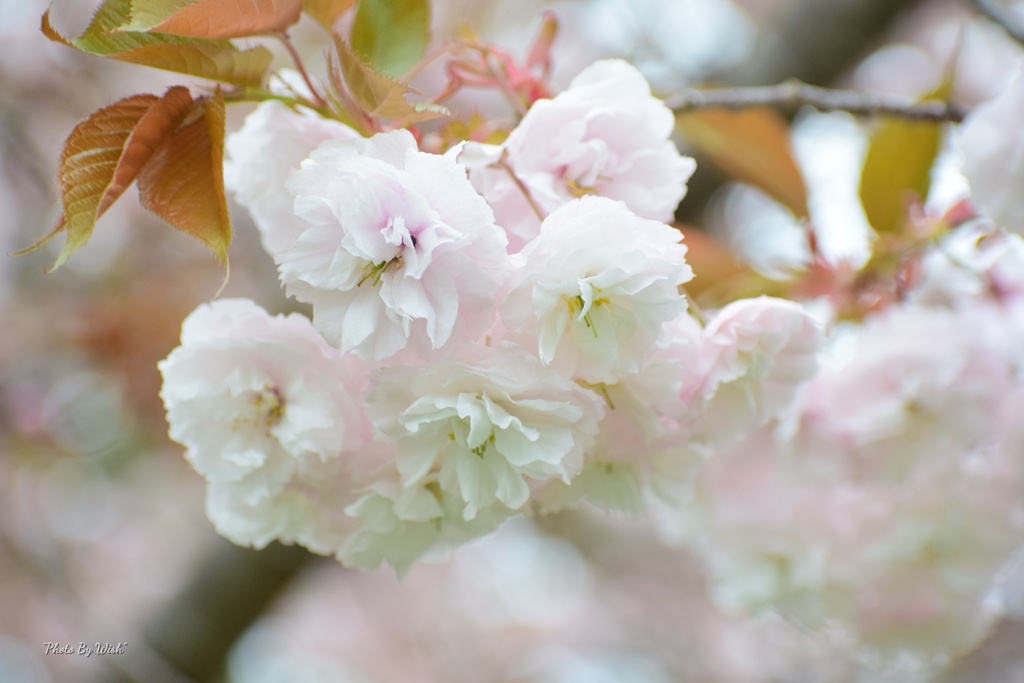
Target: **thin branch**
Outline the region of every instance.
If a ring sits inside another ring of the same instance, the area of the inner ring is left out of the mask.
[[[301,77],[310,91],[311,95],[320,107],[327,107],[328,103],[315,84],[306,69],[302,59],[287,33],[282,31],[278,33],[274,34],[286,49],[293,61]]]
[[[545,221],[546,216],[533,197],[530,191],[507,162],[506,158],[507,152],[503,150],[500,160],[494,164],[506,171],[523,195],[525,199],[541,222]]]
[[[281,102],[291,108],[301,107],[315,111],[323,118],[338,120],[349,125],[349,120],[339,118],[338,112],[331,108],[326,104],[321,105],[304,97],[287,95],[262,88],[247,86],[247,87],[228,90],[224,91],[223,96],[226,103],[260,103],[270,100]]]
[[[1024,45],[1024,25],[1007,9],[1003,3],[998,0],[975,0],[975,4],[982,13],[1005,30],[1007,34],[1019,43]]]
[[[455,43],[442,43],[428,52],[420,61],[413,65],[407,73],[402,77],[400,82],[404,84],[408,84],[428,67],[442,57],[453,54],[462,48],[462,45]]]
[[[517,112],[520,117],[525,116],[528,108],[510,80],[507,72],[504,66],[500,62],[496,66],[492,60],[492,52],[488,50],[483,50],[483,61],[485,65],[497,82],[500,88]]]
[[[667,104],[676,113],[712,108],[741,109],[766,106],[787,110],[795,110],[807,105],[822,111],[840,111],[859,116],[872,116],[885,115],[920,121],[945,122],[961,122],[967,113],[966,109],[954,103],[939,101],[926,101],[920,102],[909,99],[848,90],[825,88],[813,86],[794,79],[777,85],[711,89],[706,90],[690,89],[669,98]]]

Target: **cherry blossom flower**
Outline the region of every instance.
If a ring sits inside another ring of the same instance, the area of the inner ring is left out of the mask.
[[[821,326],[799,303],[764,296],[732,302],[718,312],[705,328],[701,345],[702,382],[688,385],[686,398],[692,412],[689,419],[696,433],[712,440],[739,436],[769,419],[783,417],[801,385],[814,376],[824,338]]]
[[[557,480],[548,481],[534,493],[545,513],[574,505],[585,500],[605,509],[637,514],[645,509],[645,492],[650,485],[659,486],[666,460],[673,456],[666,452],[687,444],[690,437],[678,421],[687,411],[681,397],[689,386],[699,381],[700,324],[686,312],[663,326],[659,337],[638,372],[624,377],[614,384],[601,384],[593,387],[608,405],[594,444],[586,453],[583,471],[568,484]],[[673,474],[678,478],[683,468],[675,466]]]
[[[467,518],[465,511],[467,505],[458,494],[442,490],[435,479],[429,479],[412,486],[404,486],[393,480],[383,480],[372,485],[364,495],[347,509],[347,513],[357,522],[355,527],[338,549],[336,558],[344,565],[365,570],[374,570],[385,561],[403,576],[416,561],[441,561],[457,546],[495,531],[513,512],[500,506],[492,506]]]
[[[1024,350],[1019,324],[1004,308],[980,305],[964,311],[910,307],[892,309],[866,322],[848,360],[827,366],[806,387],[800,398],[800,438],[808,453],[828,453],[832,456],[816,467],[833,466],[854,479],[902,480],[929,462],[960,459],[988,441],[998,426],[1000,408],[1013,388],[1015,368]]]
[[[285,188],[288,177],[320,142],[333,139],[355,139],[358,133],[340,122],[324,119],[306,109],[292,109],[277,101],[268,101],[261,104],[247,117],[241,129],[229,135],[226,141],[225,184],[239,202],[248,209],[260,234],[264,248],[273,257],[292,244],[306,226],[293,210],[294,196]]]
[[[854,482],[843,476],[823,478],[810,462],[831,457],[828,451],[801,452],[802,446],[767,426],[716,452],[696,478],[688,509],[677,513],[692,516],[685,526],[695,547],[706,557],[711,576],[712,595],[717,604],[732,613],[755,614],[774,609],[807,628],[839,631],[857,650],[882,664],[908,660],[925,666],[939,657],[966,652],[982,639],[998,615],[998,606],[987,599],[997,585],[1001,571],[1024,541],[1024,502],[1019,453],[1008,460],[999,445],[1005,430],[994,431],[988,450],[960,458],[929,463],[898,484]]]
[[[676,513],[693,516],[684,524],[692,542],[706,558],[711,574],[711,593],[717,604],[731,613],[755,614],[774,608],[815,628],[827,618],[851,620],[854,605],[843,581],[855,578],[853,542],[872,532],[885,511],[870,494],[840,482],[828,486],[801,477],[801,473],[786,466],[787,443],[770,425],[748,432],[739,440],[716,450],[697,476],[689,506]]]
[[[455,153],[443,156],[419,152],[412,134],[401,129],[366,140],[330,141],[315,149],[287,184],[295,198],[295,213],[309,224],[293,245],[277,256],[281,274],[290,294],[313,305],[315,326],[332,344],[366,358],[384,360],[414,342],[418,348],[438,349],[453,339],[469,341],[480,337],[491,325],[494,315],[494,292],[506,269],[505,237],[494,223],[491,210],[467,180],[464,169],[454,161]]]
[[[1024,236],[996,229],[988,220],[978,220],[963,225],[944,237],[936,249],[929,251],[922,259],[920,276],[907,293],[908,301],[919,305],[957,307],[968,307],[986,299],[1002,301],[1020,301],[1024,296]]]
[[[686,191],[686,183],[696,167],[693,158],[683,157],[669,137],[674,127],[674,116],[663,102],[651,96],[649,84],[638,70],[623,60],[600,60],[591,65],[574,78],[567,89],[552,99],[538,99],[499,149],[467,145],[474,169],[470,177],[495,211],[498,223],[509,233],[510,251],[518,251],[538,233],[540,219],[530,205],[531,200],[545,216],[569,201],[586,194],[596,194],[623,201],[639,217],[668,222]],[[503,157],[505,167],[493,163]]]
[[[685,260],[686,247],[681,242],[681,234],[667,225],[633,215],[623,203],[600,197],[585,197],[567,204],[544,220],[539,236],[515,257],[501,308],[503,324],[525,344],[535,345],[540,359],[567,377],[593,383],[615,383],[623,376],[637,372],[659,335],[662,324],[681,314],[687,307],[677,288],[693,276]]]
[[[164,379],[161,396],[166,406],[171,438],[187,448],[186,459],[209,481],[208,514],[220,532],[237,542],[261,547],[274,538],[301,543],[318,552],[332,552],[341,536],[321,524],[332,505],[339,509],[355,499],[350,489],[364,484],[376,465],[364,447],[370,439],[370,425],[360,406],[364,373],[353,359],[344,359],[317,334],[307,319],[299,315],[272,317],[249,300],[223,300],[200,306],[183,323],[182,342],[159,366]]]
[[[869,319],[857,333],[838,327],[846,352],[821,353],[823,368],[792,396],[789,388],[777,397],[785,409],[753,430],[737,430],[732,437],[703,444],[703,463],[689,483],[689,492],[657,512],[668,532],[696,547],[707,559],[715,601],[730,611],[751,614],[771,608],[808,627],[838,629],[863,653],[891,663],[904,658],[927,665],[940,656],[967,651],[983,637],[999,612],[989,599],[998,585],[1001,570],[1024,543],[1024,461],[1020,460],[1020,388],[1016,373],[1024,346],[1015,309],[991,305],[963,310],[899,307]],[[786,376],[807,378],[804,370]]]
[[[1021,196],[1024,185],[1024,138],[1017,124],[1024,113],[1024,78],[1018,73],[1006,88],[993,98],[976,107],[966,118],[958,130],[957,141],[963,153],[963,172],[971,186],[972,200],[985,214],[1007,229],[1016,232],[1024,232],[1024,201]]]
[[[1002,570],[1024,543],[1024,498],[1019,451],[1009,459],[999,450],[1008,446],[1000,437],[1006,432],[1000,427],[984,449],[955,461],[927,463],[896,491],[884,489],[877,496],[888,503],[883,523],[860,537],[846,565],[847,580],[857,599],[858,612],[845,617],[861,648],[890,660],[907,655],[926,662],[969,651],[982,640],[1000,616],[1001,604],[993,597]],[[1011,412],[1003,415],[1017,421]]]
[[[514,510],[522,507],[531,495],[527,480],[570,479],[581,471],[584,452],[593,442],[605,406],[596,394],[548,370],[529,354],[509,344],[494,348],[486,347],[459,349],[458,360],[440,360],[427,367],[397,367],[381,369],[376,376],[377,385],[367,401],[378,432],[398,442],[398,470],[404,486],[415,486],[435,476],[444,491],[465,501],[464,519],[471,520],[481,511],[497,503]]]

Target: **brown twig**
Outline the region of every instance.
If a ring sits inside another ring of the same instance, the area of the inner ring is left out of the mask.
[[[711,108],[742,109],[764,106],[787,110],[795,110],[809,105],[823,112],[843,111],[858,116],[893,116],[912,120],[938,122],[961,122],[966,114],[966,109],[954,103],[939,101],[916,101],[909,99],[863,92],[814,86],[795,80],[790,80],[777,85],[708,89],[689,89],[669,98],[667,104],[674,112],[679,113]]]
[[[546,217],[545,213],[536,202],[531,193],[524,183],[518,176],[512,167],[507,163],[507,152],[503,151],[500,160],[494,164],[505,171],[516,185],[533,211],[542,223]]]

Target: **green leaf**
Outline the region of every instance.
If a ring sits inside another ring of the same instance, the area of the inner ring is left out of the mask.
[[[399,78],[423,58],[430,40],[430,0],[360,0],[353,25],[351,40],[353,49],[367,59],[372,66],[395,78]]]
[[[281,32],[298,21],[302,8],[302,0],[235,0],[229,4],[221,0],[133,0],[131,4],[131,21],[119,27],[121,31],[154,32],[194,38],[223,39],[265,35]]]
[[[879,235],[891,234],[902,235],[908,224],[908,209],[912,202],[925,200],[930,190],[932,168],[941,148],[945,125],[938,122],[914,121],[900,118],[890,117],[884,119],[871,138],[861,175],[860,198],[869,223]],[[947,101],[953,96],[957,56],[949,62],[940,85],[922,99]],[[959,55],[959,45],[955,54]]]
[[[199,100],[182,125],[164,140],[138,178],[141,204],[175,228],[198,239],[211,249],[222,263],[227,263],[227,253],[231,238],[231,228],[223,177],[223,160],[225,129],[224,102],[219,89],[213,96]]]
[[[176,36],[166,34],[118,30],[129,19],[130,5],[129,0],[107,0],[99,9],[85,32],[80,37],[69,39],[61,35],[50,25],[49,10],[42,17],[42,31],[50,39],[91,54],[237,85],[258,86],[264,81],[273,57],[269,50],[259,47],[241,51],[226,40],[214,40]]]
[[[860,201],[871,227],[883,237],[886,233],[903,238],[908,224],[908,209],[912,203],[926,200],[932,185],[932,169],[941,149],[945,125],[937,122],[915,121],[890,117],[885,119],[871,137],[860,175]],[[956,65],[962,45],[957,41],[952,57],[947,64],[939,85],[924,97],[925,101],[936,99],[947,102],[953,94],[953,86],[956,80]],[[884,248],[883,240],[876,246]]]
[[[877,129],[871,139],[861,175],[860,198],[869,223],[878,234],[901,234],[907,224],[908,208],[911,202],[925,199],[930,189],[932,167],[940,149],[943,128],[938,123],[889,118]]]
[[[756,108],[736,112],[723,109],[709,109],[683,113],[678,116],[678,124],[691,144],[731,177],[759,188],[788,208],[798,217],[808,216],[806,185],[801,171],[793,156],[787,123],[775,110],[764,108]]]

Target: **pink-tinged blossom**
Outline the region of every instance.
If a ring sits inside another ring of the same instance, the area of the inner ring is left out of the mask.
[[[828,450],[803,451],[806,444],[784,438],[770,426],[756,430],[730,446],[718,449],[696,478],[685,512],[691,540],[708,561],[714,600],[728,611],[751,614],[773,609],[809,628],[829,628],[844,634],[862,652],[889,663],[908,659],[926,663],[937,657],[965,652],[979,642],[998,614],[988,600],[1002,569],[1024,541],[1024,499],[1019,452],[1007,459],[1004,446],[1005,428],[993,430],[984,449],[926,463],[898,483],[854,482],[843,476],[823,477],[811,463],[838,455]],[[1002,419],[1016,420],[1012,410],[1001,412]]]
[[[677,287],[694,276],[685,260],[686,248],[681,242],[681,234],[665,224],[635,216],[623,203],[600,197],[585,197],[567,204],[545,219],[538,237],[512,259],[513,267],[505,289],[507,295],[501,306],[501,317],[506,327],[520,338],[521,343],[535,347],[542,361],[567,377],[593,383],[615,383],[624,376],[637,372],[653,347],[663,324],[683,313],[687,306]]]
[[[987,220],[979,220],[961,226],[944,237],[938,245],[923,257],[919,276],[908,292],[908,301],[918,305],[956,307],[971,306],[984,299],[1008,302],[1024,300],[1024,237],[997,229]]]
[[[621,60],[599,60],[575,77],[567,89],[554,98],[537,100],[500,148],[493,147],[490,155],[477,153],[471,178],[496,212],[497,222],[508,232],[511,252],[518,251],[538,233],[540,219],[509,172],[514,173],[541,212],[547,215],[574,198],[586,194],[595,194],[623,201],[636,215],[658,221],[670,221],[696,165],[692,158],[682,156],[669,137],[674,127],[674,116],[661,100],[652,97],[647,81],[636,68]],[[507,169],[492,163],[503,154]]]
[[[807,385],[800,398],[800,437],[809,453],[831,453],[831,458],[817,459],[816,468],[832,467],[856,479],[900,480],[930,461],[958,459],[987,443],[998,426],[1000,408],[1013,388],[1015,367],[1020,363],[1024,349],[1020,326],[1009,309],[981,304],[966,310],[894,308],[866,322],[848,360],[827,367]]]
[[[970,184],[973,201],[983,213],[1007,229],[1016,232],[1024,232],[1024,133],[1019,124],[1024,115],[1024,78],[1019,73],[1005,89],[993,98],[976,107],[966,118],[958,130],[957,141],[963,154],[963,172]]]
[[[746,433],[741,440],[717,449],[693,482],[690,499],[678,513],[692,518],[682,521],[691,542],[704,554],[711,573],[711,593],[717,603],[729,612],[754,614],[774,608],[811,626],[819,626],[828,618],[849,620],[853,607],[848,591],[836,588],[844,581],[843,571],[854,571],[852,543],[874,527],[884,511],[877,509],[877,501],[868,494],[839,482],[831,487],[802,479],[799,471],[786,466],[786,445],[769,426]]]
[[[773,418],[780,418],[786,413],[801,385],[815,375],[824,339],[821,326],[799,303],[764,296],[732,302],[717,313],[704,330],[701,348],[702,382],[691,384],[685,397],[691,408],[690,422],[695,433],[712,440],[740,436],[747,430]]]
[[[442,490],[434,477],[411,486],[403,486],[396,481],[385,479],[373,484],[363,496],[345,510],[355,522],[355,528],[340,546],[335,556],[344,566],[373,571],[386,561],[401,576],[417,561],[443,560],[457,546],[494,532],[514,512],[500,506],[491,506],[466,518],[467,503],[457,494]]]
[[[1019,421],[1022,393],[1016,376],[1024,345],[1016,309],[991,304],[960,310],[895,307],[835,341],[849,348],[822,353],[823,367],[788,404],[784,419],[704,446],[706,457],[674,509],[660,509],[665,526],[693,544],[707,559],[715,602],[730,610],[745,613],[775,610],[808,627],[838,629],[863,653],[887,662],[909,659],[925,663],[967,651],[983,638],[999,611],[991,600],[1002,569],[1024,542],[1024,476]]]
[[[362,140],[328,142],[315,149],[287,184],[295,199],[295,212],[308,226],[292,246],[278,255],[278,264],[289,294],[313,305],[315,326],[332,344],[368,359],[383,360],[412,344],[416,349],[438,349],[454,339],[469,342],[482,336],[493,322],[496,285],[504,277],[507,260],[504,235],[494,224],[492,212],[466,178],[465,170],[454,161],[454,153],[443,156],[420,152],[412,135],[404,129]]]
[[[208,512],[219,531],[235,542],[262,547],[274,538],[301,543],[318,552],[333,552],[342,532],[322,523],[355,499],[351,488],[364,485],[375,465],[364,449],[372,432],[359,402],[364,381],[354,359],[344,359],[318,335],[305,316],[271,316],[249,300],[222,300],[198,307],[183,323],[182,342],[159,366],[164,380],[161,396],[166,406],[171,438],[187,448],[186,459],[209,481]]]
[[[497,503],[514,510],[522,507],[531,495],[528,482],[552,479],[569,480],[582,469],[584,452],[592,445],[604,407],[603,401],[594,393],[550,371],[532,357],[512,345],[491,348],[484,347],[460,349],[459,360],[440,360],[429,367],[398,367],[381,369],[376,375],[376,386],[369,396],[369,409],[379,433],[398,442],[398,469],[404,486],[416,486],[434,476],[447,495],[457,495],[465,502],[464,518],[468,520]]]
[[[850,583],[858,598],[850,629],[865,648],[889,659],[908,654],[924,661],[966,653],[978,644],[1000,616],[1000,605],[994,595],[1002,570],[1024,544],[1024,491],[1019,450],[1009,462],[1000,451],[1000,428],[981,451],[963,455],[955,462],[928,463],[895,490],[883,491],[888,506],[883,524],[860,537],[853,567],[857,573]],[[1005,413],[1003,417],[1017,422],[1019,414]]]
[[[226,141],[225,185],[249,212],[260,233],[264,248],[273,256],[292,244],[306,226],[293,210],[294,197],[286,188],[287,177],[322,142],[333,139],[353,139],[359,137],[358,133],[340,122],[324,119],[305,109],[296,110],[276,101],[266,101],[247,116],[241,129],[229,135]]]

